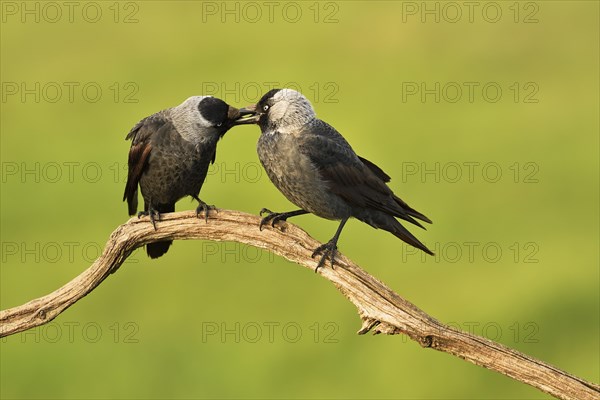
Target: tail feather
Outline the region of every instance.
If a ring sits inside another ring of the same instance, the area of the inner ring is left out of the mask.
[[[385,230],[412,246],[421,250],[430,255],[434,255],[434,253],[430,250],[392,216],[381,212],[368,211],[362,215],[355,217],[358,219],[370,225],[375,228]]]
[[[166,253],[174,241],[170,240],[166,240],[147,244],[146,247],[146,251],[148,255],[151,259],[155,259],[160,257]],[[175,211],[175,204],[168,204],[166,205],[159,205],[154,208],[161,214]],[[145,204],[145,210],[148,211],[148,206],[149,205]],[[157,224],[157,228],[160,229],[160,228]]]
[[[402,214],[394,214],[394,216],[400,218],[413,224],[423,229],[426,229],[422,224],[410,216],[412,215],[407,212],[406,212]]]
[[[150,243],[146,245],[146,251],[148,255],[151,259],[155,259],[162,256],[167,252],[173,241],[169,240],[170,241],[162,241],[158,242]]]
[[[423,214],[408,206],[408,204],[398,197],[394,195],[393,197],[394,197],[395,202],[403,208],[405,213],[424,222],[429,223],[431,224],[432,222],[430,219]],[[415,224],[418,225],[420,224]]]
[[[392,229],[388,226],[381,228],[388,231],[393,234],[400,239],[412,246],[421,250],[430,255],[434,255],[434,253],[430,250],[403,226],[396,220],[392,218],[394,222],[390,224]]]

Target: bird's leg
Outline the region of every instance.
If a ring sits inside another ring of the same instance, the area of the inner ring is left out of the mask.
[[[200,218],[201,213],[204,212],[205,216],[205,221],[207,224],[208,220],[208,215],[210,210],[217,210],[215,206],[213,205],[209,205],[201,200],[200,200],[198,196],[191,196],[199,203],[198,207],[196,209],[196,213],[198,218]]]
[[[302,215],[309,213],[304,210],[298,210],[289,212],[281,213],[275,213],[265,208],[262,208],[259,214],[261,216],[266,213],[267,215],[262,219],[260,223],[259,228],[262,232],[262,226],[270,222],[272,227],[275,227],[275,224],[280,221],[286,221],[290,217]]]
[[[341,222],[335,234],[332,239],[328,242],[316,248],[313,253],[311,257],[313,258],[317,255],[322,253],[322,255],[316,268],[315,269],[315,273],[321,267],[323,266],[328,255],[331,261],[331,266],[333,270],[334,264],[335,256],[337,252],[337,243],[342,230],[349,218],[344,218]]]
[[[149,216],[152,224],[154,228],[154,230],[157,230],[156,223],[157,220],[160,221],[161,217],[159,212],[150,206],[149,206],[147,212],[146,210],[138,212],[138,219],[143,216]]]

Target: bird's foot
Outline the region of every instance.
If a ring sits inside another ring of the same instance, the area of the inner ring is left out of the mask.
[[[270,223],[272,227],[275,227],[275,224],[280,221],[286,221],[290,213],[276,213],[266,208],[262,208],[259,215],[267,214],[260,222],[259,228],[262,232],[263,225]]]
[[[156,223],[156,221],[160,221],[161,217],[160,213],[157,210],[151,209],[148,211],[140,211],[138,214],[138,219],[142,217],[143,216],[149,216],[154,229],[155,230],[157,230]]]
[[[331,266],[333,270],[334,264],[336,254],[338,253],[337,249],[337,245],[335,241],[331,240],[330,241],[316,248],[312,254],[312,259],[317,255],[322,254],[318,264],[315,269],[315,273],[321,267],[323,267],[328,257],[329,257],[331,261]]]
[[[204,217],[206,224],[208,221],[209,211],[212,210],[216,210],[214,211],[218,212],[217,208],[213,205],[209,205],[198,199],[199,203],[198,207],[196,209],[196,214],[198,218],[200,218],[203,211],[205,219]]]

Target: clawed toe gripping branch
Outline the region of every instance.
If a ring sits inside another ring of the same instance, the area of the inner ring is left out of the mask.
[[[156,221],[160,221],[161,217],[160,213],[156,210],[152,209],[147,210],[149,211],[142,211],[138,212],[137,217],[138,219],[142,217],[143,216],[149,216],[151,222],[154,229],[155,230],[157,230]]]
[[[206,223],[208,223],[209,211],[213,210],[218,213],[218,209],[213,205],[210,205],[201,200],[196,196],[192,196],[199,204],[196,209],[196,214],[198,218],[200,218],[203,212],[204,214],[204,218]]]
[[[595,400],[600,399],[600,386],[584,380],[496,342],[446,326],[403,298],[341,254],[337,253],[335,259],[336,268],[332,269],[326,263],[316,272],[330,281],[356,306],[363,323],[358,333],[363,334],[372,331],[376,333],[395,334],[403,333],[422,346],[447,353],[521,381],[560,399]],[[319,264],[312,257],[314,250],[321,245],[301,229],[289,223],[284,233],[278,229],[260,230],[261,218],[237,211],[221,210],[206,223],[199,223],[196,212],[165,213],[160,216],[161,223],[157,230],[145,219],[133,218],[116,229],[111,235],[101,256],[86,270],[70,282],[50,294],[13,308],[0,311],[0,337],[11,335],[47,323],[89,293],[120,266],[135,249],[149,243],[164,240],[189,239],[223,241],[234,241],[265,249],[312,270]]]

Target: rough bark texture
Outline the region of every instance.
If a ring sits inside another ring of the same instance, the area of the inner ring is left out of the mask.
[[[404,333],[421,345],[451,354],[483,367],[499,372],[560,399],[595,400],[600,399],[600,386],[571,375],[543,362],[485,338],[459,331],[441,323],[395,293],[383,283],[371,276],[347,258],[339,255],[335,270],[328,266],[319,269],[318,273],[333,283],[357,308],[364,325],[357,333],[362,334],[369,332],[392,334]],[[207,224],[192,212],[164,214],[156,232],[146,218],[134,218],[117,228],[111,235],[101,256],[84,272],[67,284],[46,296],[36,299],[17,307],[0,311],[0,337],[11,335],[49,322],[70,306],[89,293],[118,268],[133,251],[144,244],[164,239],[198,239],[220,241],[234,241],[265,249],[314,271],[317,263],[311,256],[313,249],[320,244],[301,229],[289,223],[281,223],[278,229],[266,228],[262,232],[258,230],[259,217],[235,211],[219,210],[218,214],[213,211]]]

